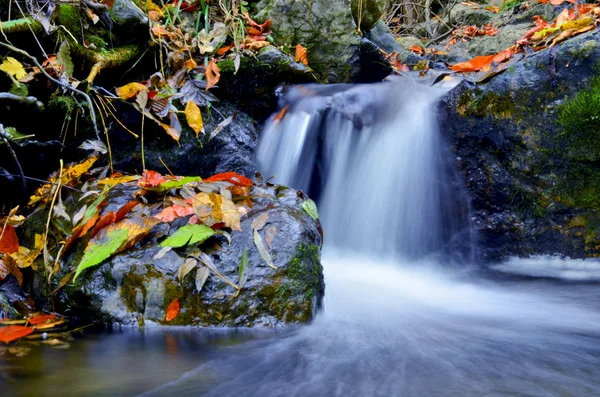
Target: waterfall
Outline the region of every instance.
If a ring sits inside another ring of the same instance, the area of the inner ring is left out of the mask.
[[[290,88],[281,101],[283,117],[274,117],[266,127],[259,146],[258,157],[265,176],[276,176],[275,182],[303,190],[317,200],[328,243],[347,250],[411,259],[437,253],[463,252],[473,246],[468,228],[468,207],[449,153],[444,149],[436,121],[436,103],[449,90],[449,85],[431,87],[430,79],[410,79],[406,77],[383,83],[367,85],[302,86]]]

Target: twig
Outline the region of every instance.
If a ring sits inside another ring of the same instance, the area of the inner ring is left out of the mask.
[[[34,181],[46,184],[48,184],[48,181],[36,178],[25,176],[23,177],[27,180],[29,180]],[[14,175],[16,174],[7,173],[0,173],[0,177],[6,177],[4,178],[12,177],[16,177],[20,175]],[[81,193],[84,193],[80,190],[69,186],[64,185],[61,187],[68,189]]]
[[[0,41],[0,46],[19,54],[25,57],[30,59],[38,68],[41,73],[48,79],[58,85],[83,97],[86,101],[88,105],[91,119],[96,136],[100,140],[99,135],[100,137],[99,131],[96,120],[96,116],[91,99],[87,94],[73,87],[69,84],[60,81],[54,78],[47,73],[42,66],[35,57],[31,55],[25,51],[13,46]]]
[[[25,176],[22,168],[17,156],[9,142],[7,138],[7,133],[5,132],[2,124],[0,124],[0,132],[1,138],[2,138],[15,162],[21,178],[22,184],[22,190],[25,194],[27,187]]]
[[[32,96],[27,97],[3,92],[4,93],[0,93],[0,100],[2,99],[6,99],[15,101],[27,104],[35,105],[36,107],[41,108],[43,107],[43,103],[36,98]]]

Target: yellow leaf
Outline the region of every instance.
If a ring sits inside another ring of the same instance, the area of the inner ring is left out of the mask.
[[[217,223],[224,223],[226,227],[241,231],[240,220],[241,214],[237,206],[230,200],[217,193],[211,193],[199,192],[192,200],[195,215],[202,223],[208,226],[212,226]]]
[[[20,79],[26,76],[27,74],[22,64],[14,58],[10,57],[7,57],[0,66],[0,70],[1,70],[16,78],[16,79]]]
[[[160,124],[162,127],[167,133],[169,135],[176,141],[179,142],[180,135],[181,135],[180,131],[179,131],[173,127],[168,125],[164,123],[160,123]]]
[[[88,158],[81,163],[69,166],[64,169],[61,182],[62,185],[69,185],[78,180],[81,175],[87,172],[98,159],[97,154]],[[40,201],[44,202],[48,201],[53,186],[56,182],[58,178],[58,173],[54,173],[49,179],[49,183],[38,188],[30,198],[28,205],[32,205]]]
[[[122,99],[128,99],[138,95],[138,93],[143,90],[147,90],[147,87],[140,83],[134,82],[135,83],[130,83],[124,86],[116,88],[116,92],[118,96]]]
[[[9,255],[10,259],[14,264],[20,268],[27,268],[33,265],[36,258],[41,254],[44,247],[45,235],[43,234],[36,234],[35,239],[34,248],[30,250],[20,245],[18,252],[13,253]]]
[[[131,176],[123,176],[111,178],[105,178],[97,182],[99,186],[100,185],[107,185],[111,187],[116,186],[116,185],[138,180],[142,178],[141,177],[137,175],[133,175]]]
[[[188,125],[193,129],[196,135],[196,138],[198,138],[200,132],[203,131],[203,121],[200,109],[192,100],[189,100],[186,105],[185,110],[185,114]]]

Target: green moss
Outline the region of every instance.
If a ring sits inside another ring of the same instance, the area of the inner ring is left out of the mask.
[[[13,84],[10,90],[9,89],[9,93],[25,97],[29,95],[28,89],[27,85],[23,84]]]
[[[573,97],[564,101],[558,108],[558,121],[563,130],[561,137],[566,145],[570,150],[570,155],[576,160],[582,160],[595,161],[600,160],[600,139],[598,139],[598,131],[600,131],[600,77],[597,77],[592,80],[588,89],[580,91]]]
[[[57,25],[62,25],[73,34],[77,34],[80,29],[80,17],[78,7],[66,4],[60,4],[58,10],[58,15],[56,21]]]
[[[516,7],[521,5],[526,0],[507,0],[502,4],[501,9],[502,11],[507,10],[511,10]]]
[[[593,53],[597,46],[596,40],[587,40],[576,47],[568,49],[568,54],[574,59],[578,60],[582,60],[590,57]]]
[[[70,115],[77,105],[78,107],[78,102],[71,96],[54,94],[48,102],[48,108],[56,111],[60,111],[66,115]]]
[[[476,93],[469,92],[465,94],[460,98],[458,108],[459,113],[466,117],[482,117],[493,116],[501,118],[512,118],[515,114],[515,100],[508,95],[501,95],[493,92],[483,93],[479,89]]]

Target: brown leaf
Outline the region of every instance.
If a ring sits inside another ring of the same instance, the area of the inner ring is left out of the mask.
[[[206,82],[207,82],[206,86],[206,90],[208,90],[213,87],[217,84],[220,78],[220,72],[219,68],[214,59],[211,59],[208,64],[205,72]]]
[[[297,44],[295,51],[295,59],[294,57],[295,62],[299,62],[305,65],[306,66],[308,66],[307,52],[306,48],[299,44]]]
[[[7,224],[3,229],[1,224],[0,227],[0,253],[7,255],[17,252],[19,248],[19,243],[17,235],[14,227]]]

